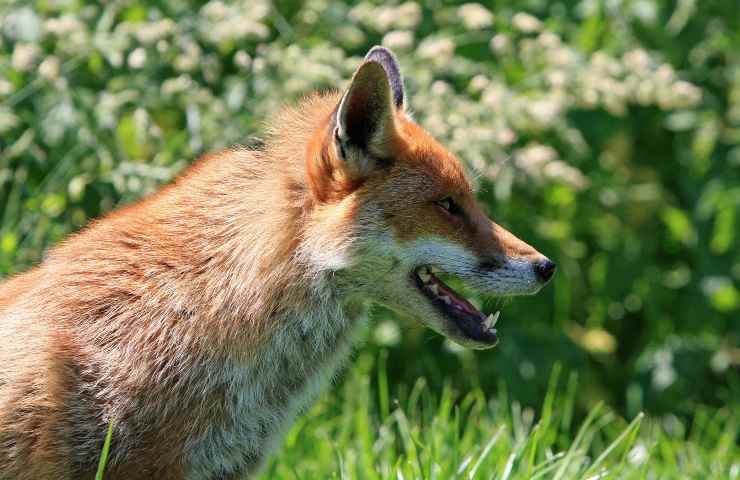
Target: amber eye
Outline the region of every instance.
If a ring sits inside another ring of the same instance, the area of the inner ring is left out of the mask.
[[[451,197],[446,197],[442,199],[435,202],[438,206],[442,208],[451,214],[456,215],[462,215],[463,211],[454,201]]]

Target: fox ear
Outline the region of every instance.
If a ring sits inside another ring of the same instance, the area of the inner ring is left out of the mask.
[[[403,98],[402,87],[397,94],[394,90],[393,84],[400,85],[400,77],[397,64],[389,51],[376,46],[370,52],[363,63],[354,74],[350,86],[337,106],[335,136],[340,156],[351,164],[359,161],[360,165],[350,165],[354,170],[365,171],[371,165],[365,165],[371,157],[386,158],[390,156],[391,143],[395,137],[395,112],[399,101],[402,106]]]

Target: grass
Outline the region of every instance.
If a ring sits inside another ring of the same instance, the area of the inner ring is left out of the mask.
[[[261,479],[339,478],[344,479],[530,479],[701,479],[737,479],[740,475],[740,448],[737,441],[740,430],[737,418],[724,410],[699,409],[689,427],[673,416],[664,419],[650,418],[641,413],[628,422],[602,404],[595,405],[585,419],[576,422],[574,414],[575,399],[578,394],[577,378],[573,373],[563,382],[560,367],[553,368],[548,391],[539,413],[508,400],[505,387],[495,396],[489,396],[479,388],[460,396],[448,385],[437,392],[431,391],[422,377],[410,389],[398,388],[398,398],[390,398],[384,365],[375,368],[372,354],[363,353],[336,391],[329,393],[307,414],[299,418],[283,442],[282,450],[270,461]],[[102,480],[113,428],[109,426],[96,477]]]
[[[113,422],[110,422],[99,461],[98,468],[96,473],[95,480],[102,480],[104,477],[104,473],[107,462],[108,456],[110,451],[110,447],[114,426]]]
[[[281,451],[268,465],[261,478],[299,479],[307,478],[418,479],[612,479],[672,479],[735,479],[740,471],[740,449],[737,442],[739,429],[737,418],[725,410],[699,409],[689,426],[675,417],[651,418],[641,414],[627,421],[602,404],[595,405],[585,419],[577,420],[574,407],[579,385],[575,375],[564,376],[558,367],[553,369],[546,399],[537,411],[509,401],[503,385],[497,395],[490,395],[479,389],[460,395],[448,386],[438,391],[431,391],[422,377],[409,389],[399,387],[397,397],[390,397],[384,368],[374,368],[374,358],[368,353],[361,355],[341,386],[324,397],[309,413],[298,420],[286,438]]]

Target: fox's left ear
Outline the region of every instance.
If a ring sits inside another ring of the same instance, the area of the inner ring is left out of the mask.
[[[381,158],[390,154],[389,150],[395,136],[395,112],[403,108],[404,98],[403,84],[398,63],[390,51],[382,47],[376,46],[367,54],[363,63],[354,74],[350,85],[337,107],[336,118],[335,136],[342,158],[351,163],[357,161],[366,162],[368,156]],[[364,170],[371,165],[347,165],[352,169]],[[354,151],[365,159],[352,159]]]
[[[321,146],[312,150],[315,154],[309,154],[308,173],[314,195],[320,201],[339,198],[354,190],[372,173],[392,161],[400,141],[396,128],[396,112],[403,110],[404,100],[403,84],[397,61],[390,51],[382,47],[374,47],[354,74],[349,86],[333,112],[328,146],[326,130],[320,129],[317,139]]]

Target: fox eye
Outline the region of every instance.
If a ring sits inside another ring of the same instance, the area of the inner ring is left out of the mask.
[[[435,202],[436,206],[437,205],[451,214],[456,215],[463,215],[463,210],[454,201],[451,197],[446,197],[442,199]]]

